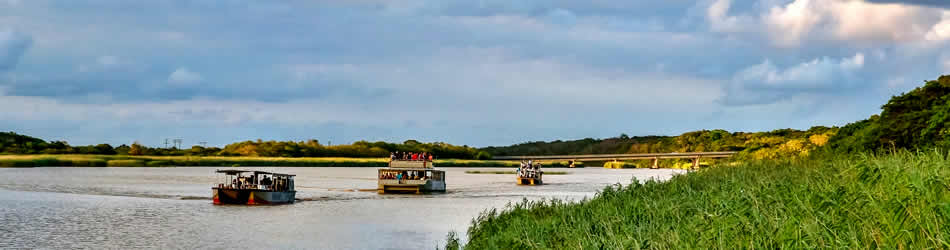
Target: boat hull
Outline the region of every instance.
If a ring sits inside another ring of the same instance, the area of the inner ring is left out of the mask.
[[[543,181],[539,178],[526,178],[518,177],[517,180],[517,184],[520,185],[542,185],[543,183]]]
[[[428,180],[423,183],[412,183],[409,181],[404,181],[400,183],[394,180],[387,181],[380,181],[378,184],[378,193],[420,193],[441,192],[445,192],[445,182],[443,181]]]
[[[226,204],[255,205],[282,204],[294,203],[295,199],[295,191],[275,191],[263,190],[241,189],[226,189],[212,188],[213,192],[213,201],[215,205]]]

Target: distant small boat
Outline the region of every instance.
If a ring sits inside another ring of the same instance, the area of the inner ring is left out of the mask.
[[[539,185],[543,184],[542,178],[543,176],[543,171],[541,171],[541,163],[532,163],[523,163],[517,174],[517,185]]]
[[[295,200],[294,175],[260,171],[240,170],[216,170],[216,173],[222,174],[223,181],[212,187],[213,195],[213,203],[217,205],[222,204],[237,204],[248,205],[271,204],[280,204],[293,203]]]
[[[378,170],[378,193],[412,193],[443,192],[446,190],[445,183],[445,175],[444,171],[434,169],[432,162],[422,160],[418,161],[392,160],[387,168],[382,168]]]

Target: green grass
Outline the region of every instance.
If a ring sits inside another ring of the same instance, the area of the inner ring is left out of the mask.
[[[141,160],[111,160],[107,161],[107,166],[112,167],[143,167],[146,165],[145,161]]]
[[[475,219],[468,231],[467,249],[681,249],[716,248],[722,249],[827,248],[950,249],[950,162],[946,153],[933,152],[900,152],[883,156],[856,155],[816,157],[798,160],[745,162],[734,166],[717,167],[673,177],[670,181],[607,187],[593,198],[577,202],[550,201],[522,201],[501,210],[487,210]],[[449,236],[449,249],[459,248],[454,234]]]
[[[469,171],[465,171],[466,174],[517,174],[517,172],[515,171],[489,171],[475,170],[471,170]],[[568,172],[560,171],[544,171],[543,174],[546,175],[564,175],[568,174]]]
[[[388,158],[354,158],[332,157],[301,157],[297,158],[277,157],[227,157],[205,156],[130,156],[108,155],[0,155],[0,167],[132,167],[199,166],[236,167],[243,166],[274,166],[297,167],[383,167],[388,166]],[[518,166],[518,162],[506,161],[464,160],[447,159],[447,160],[435,160],[435,167],[497,167],[514,168]],[[567,162],[546,163],[545,167],[567,167]]]

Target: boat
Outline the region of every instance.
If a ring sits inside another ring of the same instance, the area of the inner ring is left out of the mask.
[[[543,171],[541,171],[541,163],[533,163],[530,161],[526,162],[523,162],[517,173],[517,185],[539,185],[543,184],[542,178],[543,176]]]
[[[445,175],[444,171],[435,169],[431,161],[427,160],[391,160],[388,167],[378,169],[378,193],[416,193],[445,192],[446,188],[445,183]]]
[[[214,205],[227,204],[256,205],[294,203],[295,199],[294,179],[295,175],[261,171],[241,170],[216,170],[216,173],[221,174],[221,182],[212,187],[213,197],[213,201]]]

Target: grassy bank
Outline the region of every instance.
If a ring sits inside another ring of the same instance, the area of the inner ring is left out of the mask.
[[[522,249],[527,248],[590,249],[607,248],[611,249],[780,248],[866,248],[913,249],[950,248],[950,164],[945,153],[932,152],[918,153],[903,152],[885,156],[868,156],[860,155],[817,158],[780,162],[773,161],[751,162],[729,167],[718,167],[675,177],[664,183],[651,182],[606,188],[594,198],[576,203],[567,203],[559,201],[521,202],[500,211],[490,209],[476,218],[468,231],[468,249]],[[451,233],[448,248],[457,248],[456,241]]]
[[[476,170],[473,170],[469,171],[465,171],[466,174],[517,174],[517,172],[515,171],[486,171]],[[548,175],[564,175],[568,174],[568,172],[560,171],[544,171],[543,174]]]
[[[296,158],[274,157],[226,157],[204,156],[129,156],[107,155],[0,155],[0,167],[155,167],[178,166],[275,166],[298,167],[384,167],[388,165],[388,158],[332,158],[328,157],[314,158],[304,157]],[[518,162],[472,160],[448,160],[435,160],[436,167],[507,167],[514,168],[518,166]],[[545,164],[545,167],[567,167],[567,162]]]

